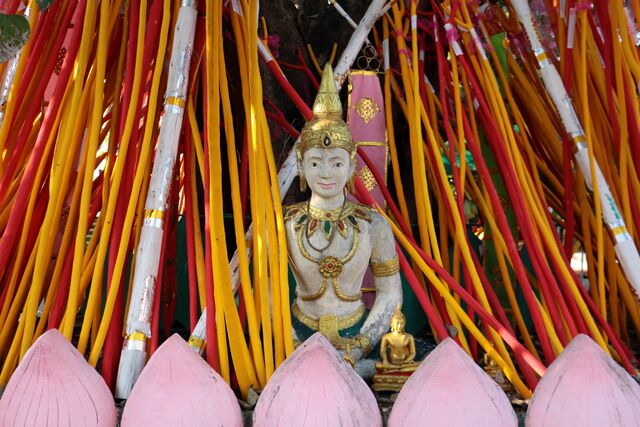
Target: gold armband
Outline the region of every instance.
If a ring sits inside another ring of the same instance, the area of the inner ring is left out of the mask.
[[[370,265],[374,276],[378,277],[382,277],[394,275],[400,271],[398,256],[396,255],[395,257],[386,261],[380,262],[371,262]]]

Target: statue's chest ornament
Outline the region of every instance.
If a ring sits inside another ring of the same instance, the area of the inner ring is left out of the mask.
[[[296,212],[288,212],[286,216],[290,218],[300,215],[295,220],[294,227],[297,233],[297,242],[299,250],[303,257],[317,265],[322,279],[321,285],[317,292],[310,295],[298,295],[302,300],[310,301],[319,299],[325,292],[330,280],[337,297],[344,301],[358,301],[361,297],[361,293],[354,295],[346,295],[339,286],[337,280],[345,265],[352,259],[356,252],[359,244],[360,227],[358,223],[358,217],[370,222],[370,215],[366,208],[350,202],[346,202],[341,208],[327,211],[312,207],[307,202],[306,206],[301,204],[291,207]],[[344,256],[340,258],[332,255],[324,255],[324,251],[330,247],[337,231],[343,238],[347,239],[349,227],[353,229],[353,239],[350,248]],[[319,229],[327,242],[324,247],[317,247],[310,241]],[[319,253],[319,257],[311,255],[305,246],[305,241],[310,248]]]

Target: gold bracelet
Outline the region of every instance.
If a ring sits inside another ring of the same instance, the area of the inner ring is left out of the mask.
[[[370,262],[371,269],[375,277],[382,277],[394,275],[400,271],[399,260],[397,254],[395,257],[386,261],[380,262]]]
[[[358,334],[354,339],[354,341],[356,345],[356,347],[360,348],[362,352],[362,356],[366,355],[370,352],[372,348],[370,340],[368,336],[364,334]]]

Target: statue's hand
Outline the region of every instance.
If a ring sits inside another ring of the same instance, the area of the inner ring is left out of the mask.
[[[351,347],[350,350],[350,354],[355,360],[359,360],[363,357],[363,353],[361,348],[356,347]],[[340,349],[342,350],[338,350],[338,352],[343,359],[344,357],[346,352],[348,351]]]
[[[292,337],[294,348],[298,348],[302,343],[303,342],[299,339],[295,330],[296,329],[292,327]]]

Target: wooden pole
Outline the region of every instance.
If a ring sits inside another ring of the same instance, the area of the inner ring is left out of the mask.
[[[576,150],[575,157],[588,187],[593,190],[592,176],[588,148],[584,131],[560,76],[557,70],[547,58],[547,54],[539,38],[537,28],[526,0],[513,0],[512,4],[522,25],[526,32],[539,65],[539,72],[550,96],[560,115],[564,128],[572,139]],[[640,295],[640,256],[631,235],[627,230],[625,222],[598,164],[594,159],[595,176],[602,208],[602,215],[605,222],[611,231],[615,239],[615,252],[628,280],[635,292],[637,299]]]
[[[349,42],[335,68],[334,74],[337,87],[339,91],[346,79],[349,70],[365,42],[370,31],[374,24],[385,12],[387,0],[373,0],[351,37]],[[297,174],[297,168],[295,150],[292,148],[280,169],[278,176],[281,197],[285,196]],[[192,333],[188,342],[192,348],[202,354],[206,344],[206,309],[200,317],[197,324]],[[236,292],[239,282],[238,256],[236,251],[230,262],[232,274],[232,284],[234,293]],[[260,49],[260,53],[266,61],[273,60],[266,49]],[[250,225],[246,234],[247,241],[252,240],[254,228]],[[294,146],[299,143],[299,137]],[[259,42],[258,47],[263,47]]]
[[[152,335],[150,326],[163,233],[163,226],[173,175],[186,101],[191,55],[194,41],[197,13],[195,0],[182,0],[177,21],[164,104],[164,113],[157,146],[150,185],[145,204],[144,221],[137,251],[130,307],[128,312],[126,324],[126,337],[121,355],[116,388],[116,397],[123,399],[127,398],[144,365],[146,358],[146,341]]]

